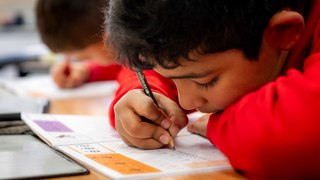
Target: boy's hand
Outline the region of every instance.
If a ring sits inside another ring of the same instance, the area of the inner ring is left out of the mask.
[[[188,125],[188,131],[190,131],[192,133],[198,134],[204,137],[206,137],[207,126],[210,115],[211,114],[207,114],[200,117],[200,118],[193,122]]]
[[[89,74],[89,70],[87,66],[83,63],[75,63],[71,64],[67,62],[66,62],[55,65],[51,70],[51,75],[54,81],[58,87],[63,88],[74,88],[80,86],[86,82],[88,78]]]
[[[160,109],[154,104],[151,98],[146,95],[141,89],[138,89],[130,91],[120,99],[114,107],[116,128],[124,142],[131,146],[134,146],[143,149],[155,149],[163,146],[169,144],[171,138],[175,137],[180,130],[188,124],[188,120],[186,115],[179,105],[164,95],[158,93],[154,93],[155,98],[160,108]],[[149,120],[142,120],[147,119]]]

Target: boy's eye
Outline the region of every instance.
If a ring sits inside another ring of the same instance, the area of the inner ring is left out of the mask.
[[[206,83],[202,83],[196,82],[196,84],[198,88],[206,90],[214,86],[216,83],[218,79],[216,76],[215,78],[210,81]]]

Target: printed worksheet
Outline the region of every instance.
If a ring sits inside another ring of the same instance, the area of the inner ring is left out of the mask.
[[[190,133],[184,128],[174,140],[175,146],[175,150],[165,147],[160,149],[150,150],[143,150],[126,145],[121,139],[117,132],[111,128],[106,117],[94,116],[55,115],[49,114],[23,114],[22,118],[31,128],[37,134],[50,145],[56,149],[66,154],[72,158],[113,179],[135,179],[154,178],[164,176],[177,175],[189,173],[196,173],[213,171],[225,169],[232,169],[226,157],[213,145],[205,138]]]
[[[75,144],[90,143],[95,143],[107,141],[118,141],[120,137],[114,129],[110,127],[108,118],[105,116],[92,116],[70,115],[39,114],[30,114],[26,113],[22,114],[22,118],[27,125],[40,137],[43,137],[45,142],[51,146],[55,146]]]

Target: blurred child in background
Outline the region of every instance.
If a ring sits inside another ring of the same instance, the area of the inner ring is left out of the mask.
[[[112,49],[104,44],[104,40],[108,37],[104,30],[105,14],[109,1],[107,0],[38,0],[36,7],[36,17],[37,27],[43,42],[48,46],[51,51],[64,54],[65,61],[57,64],[51,69],[51,74],[54,81],[60,88],[72,88],[80,86],[87,82],[107,80],[115,80],[120,67],[115,62],[114,54]]]

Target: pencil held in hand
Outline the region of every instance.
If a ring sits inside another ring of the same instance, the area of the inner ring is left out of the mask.
[[[136,70],[136,73],[141,84],[144,90],[145,94],[151,98],[158,108],[159,108],[159,106],[154,96],[146,79],[142,71],[138,70]],[[171,137],[170,141],[168,145],[168,146],[170,149],[174,149],[175,151],[175,146],[174,144],[173,137]]]
[[[169,148],[175,150],[175,147],[174,142],[172,136],[168,145]]]
[[[146,95],[150,97],[151,97],[151,98],[158,108],[159,108],[159,107],[155,98],[146,79],[142,71],[138,70],[136,70],[136,73],[143,88]]]
[[[67,78],[70,74],[71,72],[71,67],[69,66],[71,66],[70,62],[71,64],[71,61],[69,57],[70,56],[67,56],[65,62],[64,74]]]

